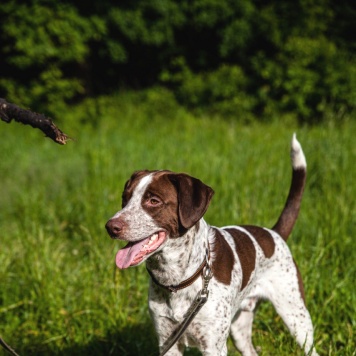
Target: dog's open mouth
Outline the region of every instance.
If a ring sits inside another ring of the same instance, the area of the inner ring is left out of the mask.
[[[160,231],[142,240],[137,241],[133,242],[129,242],[125,247],[119,250],[116,256],[116,264],[118,268],[123,269],[136,265],[143,261],[145,256],[150,254],[158,249],[166,239],[166,232]]]

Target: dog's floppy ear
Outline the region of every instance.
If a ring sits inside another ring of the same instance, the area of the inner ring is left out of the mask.
[[[196,224],[204,215],[209,205],[211,199],[214,193],[213,189],[201,182],[200,180],[183,173],[173,173],[168,175],[168,177],[175,186],[178,194],[178,209],[180,224],[186,229],[188,229]]]

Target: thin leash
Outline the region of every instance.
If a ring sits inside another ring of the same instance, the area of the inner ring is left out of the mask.
[[[203,286],[202,290],[198,293],[193,303],[189,308],[185,315],[184,314],[184,319],[174,331],[168,338],[165,342],[161,351],[159,355],[164,356],[173,346],[183,334],[188,327],[194,319],[205,303],[207,302],[209,294],[208,286],[213,274],[209,264],[209,249],[207,249],[205,258],[203,262],[194,275],[177,286],[166,286],[161,284],[154,278],[152,278],[155,283],[161,287],[162,287],[173,293],[177,292],[177,290],[182,289],[190,285],[201,275],[203,279]],[[149,274],[153,277],[152,273],[148,270]]]

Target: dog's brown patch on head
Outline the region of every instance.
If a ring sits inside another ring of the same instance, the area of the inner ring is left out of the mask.
[[[232,228],[226,228],[225,231],[227,231],[234,239],[235,244],[237,253],[240,261],[242,271],[242,275],[241,290],[243,290],[247,285],[250,279],[251,275],[255,268],[256,258],[256,251],[253,243],[250,237],[245,233],[240,230]]]
[[[151,183],[147,187],[142,197],[142,201],[143,209],[156,221],[157,225],[168,232],[170,237],[178,237],[179,235],[178,201],[177,192],[175,187],[170,180],[168,175],[171,171],[157,171],[153,174]],[[151,197],[158,197],[162,203],[159,207],[149,207],[143,203]]]
[[[304,302],[305,305],[305,296],[304,287],[301,274],[296,263],[294,259],[293,258],[293,262],[296,268],[298,283],[299,287],[299,291]]]
[[[275,248],[275,244],[273,238],[269,232],[261,227],[249,225],[243,225],[245,226],[240,226],[242,227],[248,231],[255,239],[261,248],[266,258],[270,258],[274,254]]]
[[[218,229],[214,228],[214,241],[211,245],[211,250],[214,255],[212,262],[212,271],[215,278],[220,282],[227,285],[230,285],[232,272],[234,261],[234,257],[233,252],[230,246],[221,233]]]

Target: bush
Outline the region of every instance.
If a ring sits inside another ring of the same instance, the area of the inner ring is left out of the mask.
[[[179,58],[174,61],[176,74],[167,71],[162,73],[161,81],[172,84],[176,87],[176,95],[180,103],[188,107],[197,111],[202,110],[232,118],[238,118],[242,121],[250,121],[252,118],[251,114],[256,103],[253,97],[248,94],[248,90],[249,82],[240,66],[223,64],[214,71],[198,73],[193,73],[186,64],[183,58]]]
[[[60,4],[54,0],[4,0],[0,9],[1,46],[0,53],[3,63],[4,74],[0,80],[0,95],[19,104],[52,113],[64,108],[65,104],[89,96],[96,97],[127,89],[144,90],[164,85],[171,90],[180,104],[195,111],[207,110],[213,113],[248,121],[254,116],[269,120],[272,116],[283,114],[296,117],[303,122],[322,122],[331,110],[340,118],[355,109],[356,77],[355,47],[351,36],[356,10],[351,0],[346,0],[336,5],[326,0],[271,1],[193,0],[155,0],[121,1],[116,3],[94,0],[89,3],[69,1]]]
[[[94,16],[86,18],[80,16],[74,5],[60,3],[53,1],[43,3],[36,1],[23,3],[14,1],[5,1],[2,5],[0,11],[2,23],[2,39],[4,43],[2,50],[2,56],[5,61],[7,70],[0,80],[0,90],[4,92],[7,100],[48,112],[53,113],[64,107],[65,102],[79,94],[83,94],[85,84],[73,71],[77,70],[84,64],[89,52],[89,41],[101,35],[106,31],[102,21]]]
[[[335,44],[325,38],[315,39],[299,37],[290,37],[286,43],[283,52],[279,53],[275,62],[262,56],[255,59],[255,71],[261,75],[261,82],[266,83],[259,92],[259,102],[263,109],[264,114],[270,114],[277,111],[294,113],[301,121],[320,122],[330,111],[338,112],[340,116],[346,112],[353,109],[356,101],[355,91],[356,87],[356,62],[346,60],[346,53],[339,52]]]

